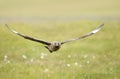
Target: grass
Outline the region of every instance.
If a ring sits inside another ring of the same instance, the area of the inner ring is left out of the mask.
[[[58,0],[20,0],[1,0],[0,3],[0,79],[120,79],[120,62],[119,64],[120,58],[120,35],[119,37],[120,31],[120,22],[119,18],[120,10],[119,0],[106,0],[102,1],[98,0]],[[59,51],[53,53],[49,53],[49,51],[41,44],[24,39],[12,33],[5,27],[5,23],[7,23],[18,32],[34,37],[48,40],[49,41],[62,41],[70,38],[74,38],[87,33],[94,29],[102,23],[104,21],[105,25],[101,31],[94,35],[85,39],[78,41],[73,42],[63,45]]]
[[[116,21],[112,22],[106,22],[104,27],[101,31],[94,35],[86,39],[79,41],[73,42],[63,45],[61,49],[58,51],[53,53],[49,53],[41,44],[29,41],[22,38],[10,32],[4,25],[0,26],[0,75],[1,79],[53,79],[119,79],[120,77],[119,75],[120,71],[120,62],[119,64],[120,57],[119,53],[120,51],[119,46],[120,41],[119,40],[120,38],[118,34],[120,33],[119,30],[120,23],[119,21]],[[81,21],[75,22],[66,22],[56,23],[56,25],[55,26],[49,23],[37,24],[35,28],[34,25],[25,23],[25,24],[20,23],[14,24],[10,24],[11,27],[20,32],[34,37],[41,38],[51,41],[57,40],[61,41],[62,40],[79,36],[89,32],[90,31],[98,26],[101,22],[93,21],[87,21],[85,22]],[[42,57],[43,53],[45,55]],[[27,57],[23,57],[23,56],[23,55]]]

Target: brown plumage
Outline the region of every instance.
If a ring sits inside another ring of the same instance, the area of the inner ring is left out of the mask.
[[[62,42],[53,41],[55,42],[48,42],[44,40],[35,38],[28,36],[27,36],[16,31],[12,29],[6,24],[6,26],[9,30],[18,35],[26,39],[37,42],[41,43],[47,46],[44,47],[47,48],[51,53],[58,50],[59,48],[60,50],[61,45],[62,45],[68,42],[72,42],[73,41],[82,39],[92,35],[96,33],[100,30],[102,29],[100,28],[102,28],[104,24],[102,24],[94,30],[89,33],[74,39],[70,39]]]

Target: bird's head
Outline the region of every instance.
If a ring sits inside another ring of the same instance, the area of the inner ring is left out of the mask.
[[[45,46],[51,53],[54,51],[56,51],[60,48],[61,44],[60,42],[55,42],[57,41],[53,42],[52,41],[51,45]]]
[[[52,42],[52,45],[56,47],[60,47],[61,45],[61,43],[56,41]]]

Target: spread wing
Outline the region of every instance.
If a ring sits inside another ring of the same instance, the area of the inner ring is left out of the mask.
[[[101,30],[104,24],[101,24],[101,25],[96,28],[96,29],[92,31],[87,34],[77,38],[68,40],[61,42],[61,44],[67,43],[68,42],[72,42],[73,41],[82,39],[92,35],[96,33]]]
[[[26,39],[37,42],[47,45],[50,45],[52,43],[39,39],[38,39],[31,37],[27,36],[16,31],[12,29],[6,24],[6,26],[9,30],[18,35]]]

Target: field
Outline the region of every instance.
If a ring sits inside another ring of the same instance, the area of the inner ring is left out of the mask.
[[[68,3],[68,0],[55,1],[55,0],[48,1],[46,0],[42,1],[32,0],[28,2],[27,0],[24,3],[24,0],[19,1],[15,0],[7,1],[9,2],[0,1],[0,79],[120,79],[120,50],[120,20],[119,16],[120,12],[120,5],[117,5],[120,1],[116,0],[110,0],[108,5],[107,0],[102,4],[102,1],[92,0],[94,3],[90,1],[76,0],[70,0]],[[87,33],[91,31],[101,24],[101,22],[105,24],[101,31],[90,37],[78,41],[70,42],[72,43],[67,43],[61,47],[61,49],[55,52],[51,53],[45,48],[42,44],[27,40],[16,35],[11,32],[5,27],[5,23],[7,23],[14,29],[19,32],[29,36],[46,40],[51,42],[54,41],[63,41],[67,39],[78,37]],[[39,8],[42,11],[38,11]]]

